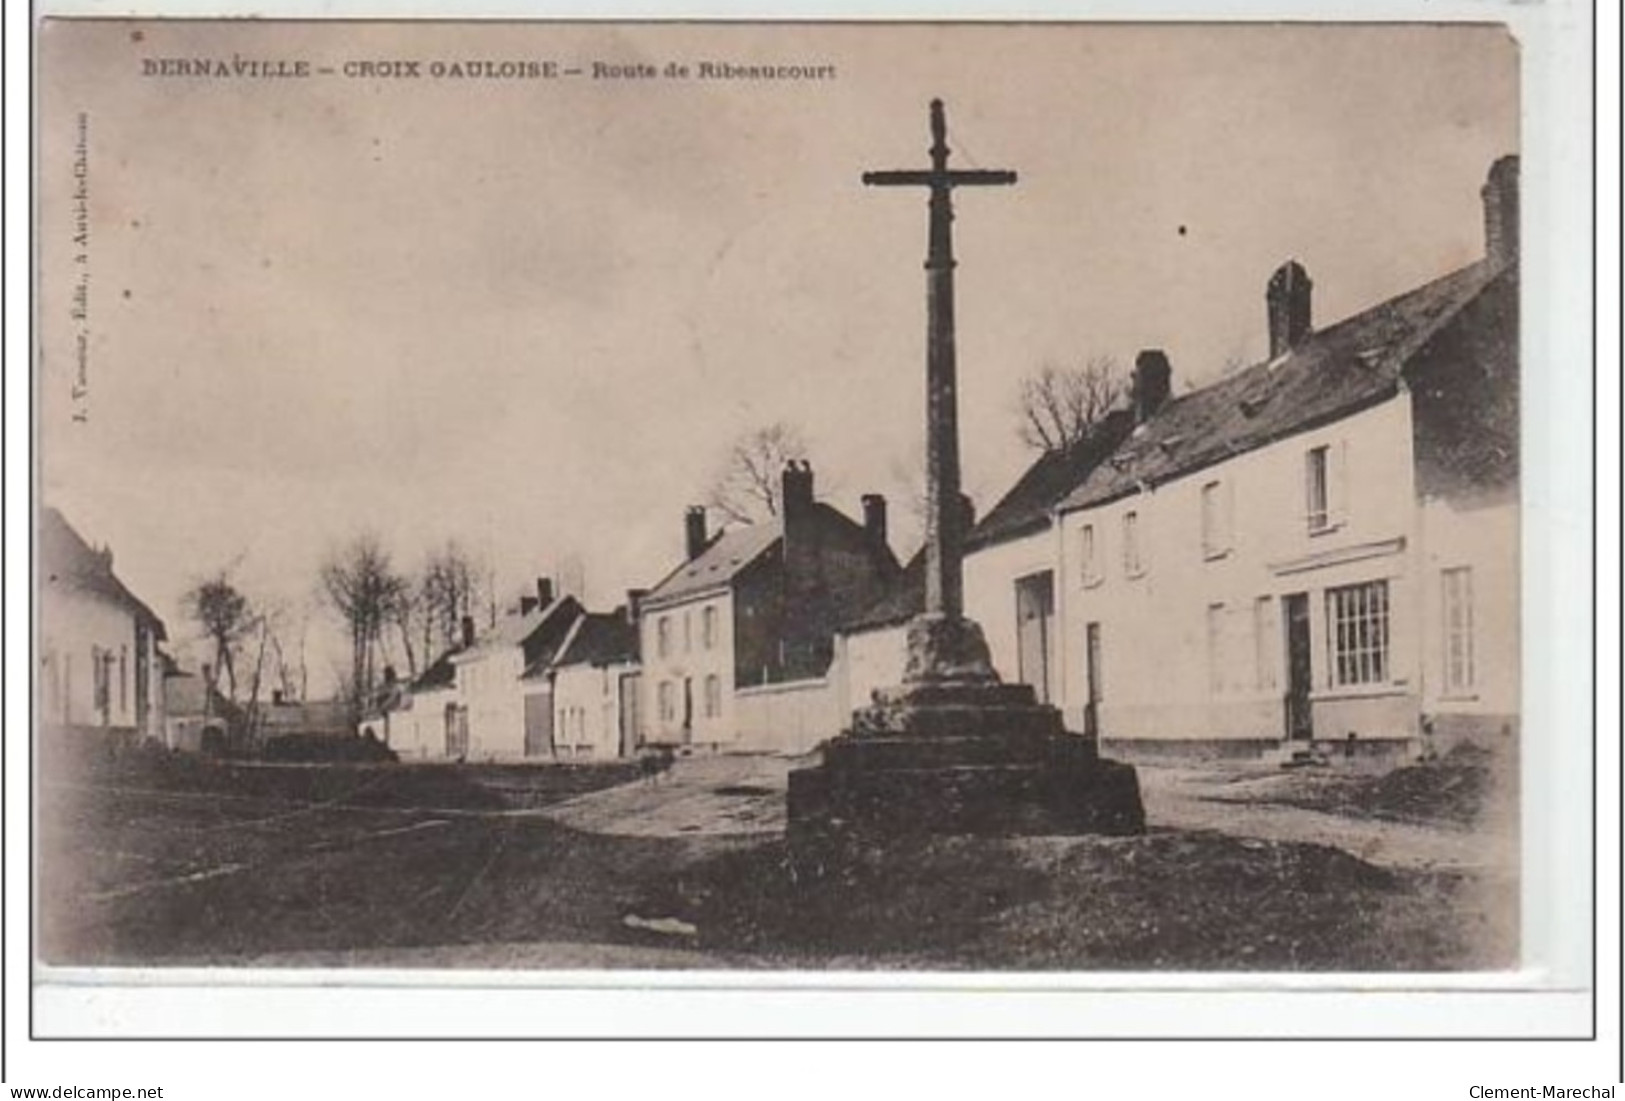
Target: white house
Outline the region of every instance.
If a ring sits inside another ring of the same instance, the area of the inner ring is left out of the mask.
[[[1484,190],[1487,257],[1321,330],[1312,324],[1311,282],[1301,266],[1289,261],[1268,282],[1270,359],[1171,400],[1166,385],[1150,385],[1130,436],[1058,506],[1056,691],[1071,724],[1112,743],[1204,742],[1222,747],[1410,741],[1422,733],[1495,735],[1516,729],[1518,710],[1518,387],[1517,162],[1507,157],[1493,167]]]
[[[631,756],[638,748],[640,729],[638,702],[640,677],[636,599],[612,613],[586,613],[578,617],[551,664],[554,747],[560,758],[608,759]]]
[[[455,671],[450,694],[441,678],[425,685],[421,696],[414,690],[413,746],[432,745],[435,716],[439,711],[445,757],[473,760],[511,760],[547,757],[553,754],[553,712],[551,684],[546,674],[564,639],[583,612],[579,602],[568,596],[555,599],[549,579],[538,579],[536,596],[523,598],[518,611],[504,616],[483,636],[474,635],[471,620],[464,623],[468,644],[445,659]],[[422,719],[415,716],[422,705]]]
[[[39,600],[38,690],[46,738],[54,730],[88,731],[107,736],[164,739],[163,672],[157,644],[167,636],[160,618],[125,586],[114,573],[111,549],[93,550],[55,508],[43,508],[39,528],[38,586]]]

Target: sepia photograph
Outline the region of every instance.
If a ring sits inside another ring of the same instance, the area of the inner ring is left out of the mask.
[[[1524,967],[1524,411],[1520,338],[1522,110],[1521,43],[1500,23],[637,23],[45,19],[37,37],[33,957],[40,970],[478,971],[1503,975]]]

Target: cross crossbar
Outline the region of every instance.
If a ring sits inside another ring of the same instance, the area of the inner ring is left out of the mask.
[[[940,172],[933,170],[882,170],[862,173],[862,182],[867,185],[882,186],[920,186],[935,187],[1012,185],[1017,182],[1017,172],[1006,170],[951,170]]]

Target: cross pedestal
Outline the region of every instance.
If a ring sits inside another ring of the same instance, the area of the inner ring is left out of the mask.
[[[822,765],[790,773],[789,832],[792,848],[847,836],[881,837],[920,832],[1007,833],[1141,832],[1145,823],[1134,769],[1099,757],[1095,741],[1065,732],[1060,711],[1038,701],[1030,685],[1000,683],[980,627],[963,614],[963,536],[957,424],[951,193],[955,187],[1015,184],[1015,172],[949,170],[944,105],[931,103],[931,169],[865,173],[865,184],[929,188],[929,246],[927,260],[927,504],[925,611],[908,623],[903,684],[875,692],[870,704],[854,713],[849,730],[824,744]]]

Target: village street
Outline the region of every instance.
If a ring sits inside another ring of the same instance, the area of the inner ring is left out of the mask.
[[[260,966],[703,969],[797,966],[919,967],[941,962],[928,936],[918,946],[847,944],[837,929],[794,952],[751,923],[773,924],[772,907],[760,897],[783,867],[784,790],[789,769],[805,762],[768,755],[685,758],[653,782],[628,769],[239,768],[226,775],[108,777],[46,787],[41,846],[46,854],[44,958],[53,963]],[[1459,898],[1432,895],[1440,882],[1513,890],[1511,833],[1333,814],[1278,802],[1329,781],[1254,765],[1140,767],[1150,829],[1146,839],[1082,838],[995,842],[1009,868],[984,867],[973,842],[909,857],[944,866],[921,906],[946,913],[940,932],[958,940],[985,932],[987,914],[1053,909],[1034,900],[1081,877],[1088,883],[1121,876],[1179,925],[1146,862],[1165,861],[1171,876],[1187,858],[1231,868],[1308,927],[1332,914],[1380,915],[1391,902],[1457,905]],[[1144,947],[1151,965],[1180,966],[1179,943],[1157,945],[1153,929]],[[749,897],[717,927],[707,920],[735,890]],[[1304,879],[1303,861],[1325,859],[1337,847],[1362,861],[1339,858]],[[1191,966],[1263,965],[1263,958],[1215,964],[1208,954]],[[1187,902],[1194,916],[1209,905],[1198,890]],[[1331,966],[1295,954],[1286,965]],[[1225,950],[1205,934],[1204,952]],[[1304,882],[1323,899],[1305,899]],[[1101,966],[1084,957],[1069,966]]]

